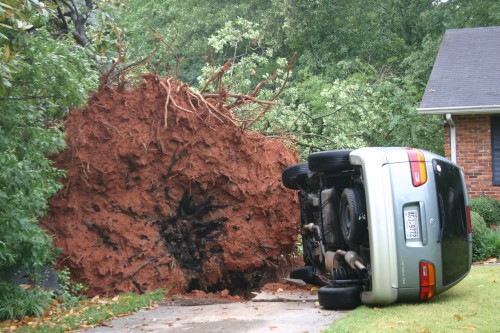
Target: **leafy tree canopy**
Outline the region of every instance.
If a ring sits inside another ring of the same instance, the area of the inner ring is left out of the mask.
[[[62,174],[53,168],[47,156],[64,147],[64,137],[59,123],[70,107],[85,103],[89,91],[96,88],[97,76],[93,59],[93,49],[83,47],[81,41],[69,30],[59,29],[63,12],[69,9],[58,2],[29,0],[23,1],[12,0],[0,2],[0,107],[2,111],[0,118],[0,272],[5,273],[12,267],[35,267],[48,262],[52,251],[50,238],[37,224],[36,218],[44,214],[47,207],[47,199],[61,187],[55,179]]]

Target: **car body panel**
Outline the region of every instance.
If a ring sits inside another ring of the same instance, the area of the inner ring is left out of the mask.
[[[393,205],[390,199],[392,196],[389,190],[393,187],[388,167],[384,167],[387,163],[386,155],[383,150],[363,148],[351,152],[350,157],[351,164],[358,165],[363,167],[363,178],[372,180],[364,186],[365,196],[371,198],[366,204],[369,223],[368,228],[370,243],[370,248],[374,248],[378,251],[371,250],[370,256],[372,277],[372,290],[363,292],[361,298],[363,303],[372,304],[389,304],[396,301],[398,284],[397,274],[396,245],[393,235],[395,231],[390,227],[395,225],[392,221],[393,213]],[[376,216],[381,217],[377,219],[371,218]],[[388,189],[386,192],[382,189]]]

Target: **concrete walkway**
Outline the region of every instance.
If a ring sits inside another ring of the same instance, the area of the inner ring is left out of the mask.
[[[85,333],[152,332],[168,332],[172,333],[189,332],[244,332],[257,333],[264,332],[287,333],[318,333],[329,326],[336,320],[344,316],[345,312],[325,310],[317,306],[317,296],[305,290],[270,293],[262,292],[250,301],[244,302],[227,302],[215,304],[207,304],[206,300],[181,300],[163,304],[153,310],[144,310],[130,316],[115,319],[103,326],[85,330]]]

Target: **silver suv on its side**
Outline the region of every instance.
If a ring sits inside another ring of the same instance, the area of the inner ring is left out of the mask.
[[[373,305],[385,305],[398,301],[426,300],[452,287],[467,275],[470,269],[472,254],[472,232],[467,192],[462,171],[457,165],[438,155],[426,151],[410,148],[383,148],[371,147],[349,151],[343,150],[323,151],[310,154],[307,163],[293,165],[283,171],[282,180],[286,187],[298,191],[301,213],[301,233],[305,266],[292,271],[289,277],[322,286],[318,292],[319,304],[326,308],[339,309],[354,308],[362,303]]]

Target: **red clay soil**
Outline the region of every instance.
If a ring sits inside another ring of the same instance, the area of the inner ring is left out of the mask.
[[[164,286],[176,292],[202,290],[206,292],[248,290],[257,287],[279,273],[276,268],[293,250],[300,218],[295,193],[285,189],[281,182],[281,171],[297,162],[297,154],[280,141],[252,132],[243,132],[232,120],[232,114],[219,105],[215,108],[185,86],[149,74],[138,87],[123,89],[106,87],[91,97],[85,108],[73,110],[65,122],[68,148],[55,158],[56,167],[67,170],[67,177],[62,180],[64,188],[50,200],[50,211],[40,222],[54,238],[55,245],[63,249],[60,264],[70,268],[73,278],[89,287],[88,295],[149,290]]]

